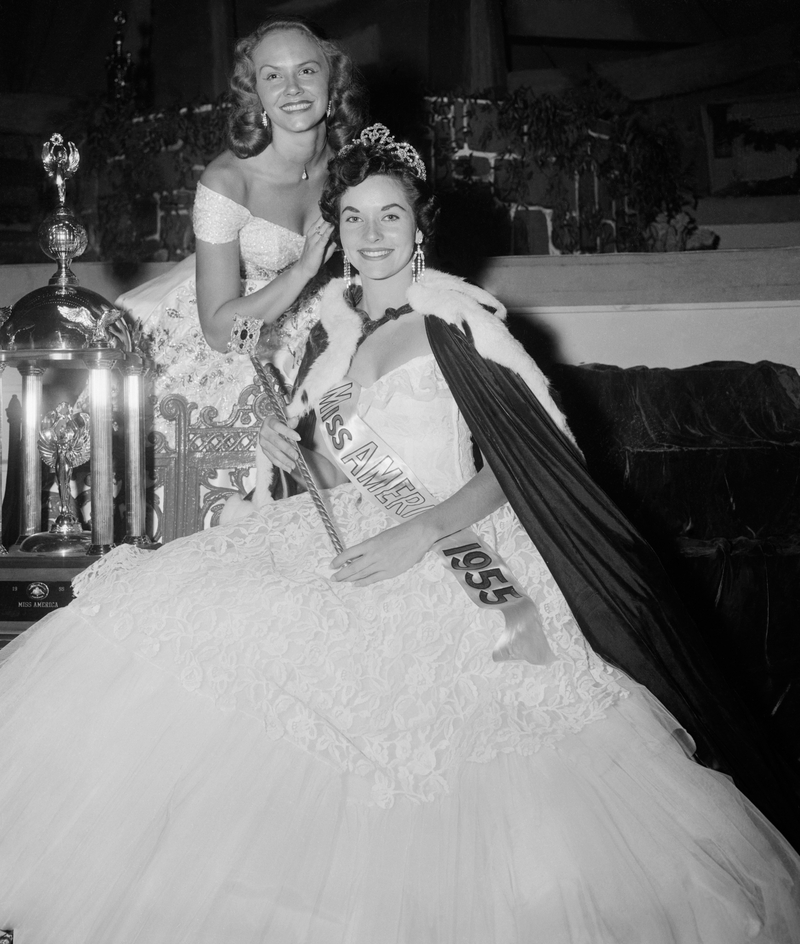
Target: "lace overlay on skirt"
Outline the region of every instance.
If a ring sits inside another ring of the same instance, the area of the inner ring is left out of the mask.
[[[332,550],[310,500],[304,495],[270,505],[254,522],[214,529],[192,538],[192,555],[181,540],[165,546],[150,559],[125,551],[126,568],[115,551],[84,577],[75,609],[119,642],[178,678],[185,689],[212,699],[221,711],[239,710],[263,720],[268,736],[286,740],[370,781],[373,801],[385,807],[399,795],[425,802],[448,790],[449,771],[466,761],[486,762],[501,752],[533,753],[598,719],[625,692],[618,674],[590,652],[542,559],[507,505],[478,525],[479,532],[503,556],[537,604],[557,661],[549,667],[491,662],[492,648],[503,627],[500,615],[475,608],[449,578],[439,557],[431,552],[405,575],[363,589],[329,581]],[[382,436],[407,452],[426,450],[425,483],[439,499],[451,493],[474,472],[467,431],[431,357],[419,358],[367,391],[361,409],[370,422],[380,421]],[[329,492],[331,508],[348,546],[392,526],[387,514],[362,500],[354,486],[344,485]],[[141,586],[151,588],[142,601]]]

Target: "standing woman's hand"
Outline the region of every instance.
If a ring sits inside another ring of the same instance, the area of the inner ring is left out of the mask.
[[[240,246],[238,237],[224,243],[210,243],[198,237],[196,241],[196,283],[199,323],[211,349],[224,353],[228,351],[236,319],[258,321],[271,324],[294,303],[308,282],[312,279],[336,249],[331,239],[333,227],[318,216],[309,228],[297,261],[286,268],[264,286],[246,295],[241,295]]]
[[[311,224],[305,236],[305,244],[296,265],[307,277],[307,281],[314,277],[322,266],[332,255],[335,250],[335,246],[331,239],[334,227],[319,215]]]

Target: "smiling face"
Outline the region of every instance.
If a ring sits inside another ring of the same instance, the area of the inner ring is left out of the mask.
[[[329,67],[321,48],[302,32],[295,30],[280,30],[267,34],[255,48],[252,54],[255,76],[255,88],[262,105],[274,127],[282,128],[289,131],[305,131],[325,120],[329,90]]]
[[[344,192],[340,200],[339,221],[339,234],[343,250],[350,263],[358,269],[363,279],[380,280],[395,278],[411,281],[411,261],[415,248],[415,239],[418,232],[413,208],[403,187],[395,178],[383,175],[374,175]]]

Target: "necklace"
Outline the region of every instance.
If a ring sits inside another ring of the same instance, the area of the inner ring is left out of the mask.
[[[397,309],[391,308],[387,308],[384,315],[380,319],[374,320],[370,319],[363,311],[359,310],[359,313],[362,317],[362,335],[359,341],[359,345],[368,337],[383,325],[413,311],[410,304],[405,304]]]
[[[303,164],[303,169],[300,180],[304,181],[309,179],[309,175],[307,169],[308,164],[316,160],[320,154],[324,153],[327,147],[327,135],[326,135],[320,150],[314,154]]]
[[[298,181],[306,181],[310,179],[310,175],[308,171],[309,164],[314,166],[325,153],[328,144],[326,135],[319,150],[317,150],[306,160],[302,163],[302,171]],[[270,146],[279,159],[280,163],[287,167],[287,173],[295,172],[300,163],[283,156],[273,141]]]
[[[344,291],[345,298],[350,307],[359,315],[362,321],[362,334],[358,341],[358,347],[368,337],[383,325],[413,311],[412,306],[407,303],[397,308],[387,308],[381,318],[373,320],[360,305],[363,297],[363,290],[361,286],[353,284]]]

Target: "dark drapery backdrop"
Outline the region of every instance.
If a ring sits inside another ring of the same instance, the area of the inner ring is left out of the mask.
[[[125,13],[124,50],[131,54],[136,73],[135,80],[143,104],[159,106],[214,99],[226,90],[235,39],[250,32],[270,13],[301,13],[317,21],[331,37],[340,40],[366,73],[393,76],[396,81],[424,86],[427,82],[428,0],[292,0],[280,4],[259,0],[85,0],[72,4],[51,0],[15,1],[3,8],[3,29],[0,33],[0,93],[33,93],[78,99],[104,93],[107,85],[106,57],[111,53],[115,31],[114,16],[119,9]],[[461,3],[490,6],[492,0],[456,0]]]

